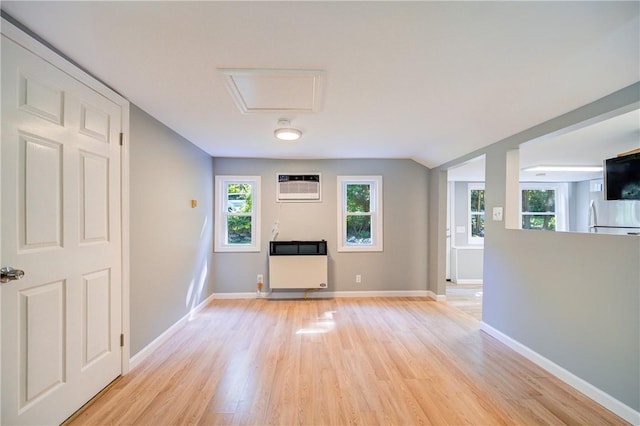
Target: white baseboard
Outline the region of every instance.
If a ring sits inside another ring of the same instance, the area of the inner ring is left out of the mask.
[[[130,358],[129,363],[129,371],[133,369],[138,365],[163,343],[170,338],[177,329],[191,318],[197,312],[204,308],[211,299],[213,299],[213,295],[210,295],[197,306],[166,330],[159,336],[137,353]]]
[[[240,293],[214,293],[210,296],[214,299],[246,299],[257,298],[257,293],[255,292],[244,292]],[[267,295],[270,293],[262,293]],[[262,298],[266,298],[268,297],[264,297]]]
[[[307,298],[338,298],[361,297],[430,297],[435,299],[435,294],[429,291],[424,290],[408,291],[337,291],[316,290],[312,291],[307,291]],[[306,295],[304,290],[295,290],[291,291],[282,291],[263,293],[262,298],[270,299],[302,298]],[[244,293],[214,293],[212,296],[216,299],[249,299],[258,297],[255,292],[246,292]]]
[[[446,301],[446,295],[438,295],[435,293],[431,291],[427,291],[427,297],[436,301]]]
[[[589,383],[546,358],[524,345],[485,323],[481,321],[480,329],[495,338],[526,358],[566,383],[612,412],[634,425],[640,425],[640,413],[632,408],[621,402],[605,392]]]
[[[483,284],[483,279],[457,279],[451,281],[455,284],[463,284],[461,285],[468,284]]]

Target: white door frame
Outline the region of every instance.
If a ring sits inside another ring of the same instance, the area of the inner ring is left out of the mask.
[[[121,107],[122,115],[121,119],[124,144],[121,150],[121,219],[122,245],[121,249],[122,271],[121,281],[122,285],[122,332],[124,336],[121,365],[123,375],[129,371],[130,347],[130,318],[129,309],[130,303],[129,296],[130,274],[129,251],[129,225],[130,221],[129,212],[129,101],[107,86],[61,56],[50,48],[34,38],[4,18],[2,18],[1,27],[1,33],[26,49],[32,52]],[[0,357],[2,352],[0,337]],[[3,199],[0,196],[0,207]],[[0,410],[0,419],[2,414]]]

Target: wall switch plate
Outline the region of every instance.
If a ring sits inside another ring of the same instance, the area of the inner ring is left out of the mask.
[[[492,216],[494,221],[502,221],[503,219],[503,207],[494,207],[493,210],[493,214]]]
[[[258,274],[257,277],[257,282],[259,283],[263,283],[263,274]]]
[[[462,234],[466,233],[466,228],[463,226],[456,226],[456,233]]]
[[[362,278],[361,275],[358,274],[358,276],[357,274],[355,278],[356,282],[357,283],[361,283]]]

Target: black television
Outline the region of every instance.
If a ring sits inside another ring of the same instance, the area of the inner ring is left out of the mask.
[[[605,200],[640,200],[640,152],[633,153],[604,160],[604,174]]]

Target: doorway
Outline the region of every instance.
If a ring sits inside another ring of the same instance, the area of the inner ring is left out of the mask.
[[[448,169],[447,212],[447,284],[446,299],[449,304],[465,312],[479,320],[482,320],[482,313],[484,242],[485,208],[484,204],[485,156],[483,155]]]

